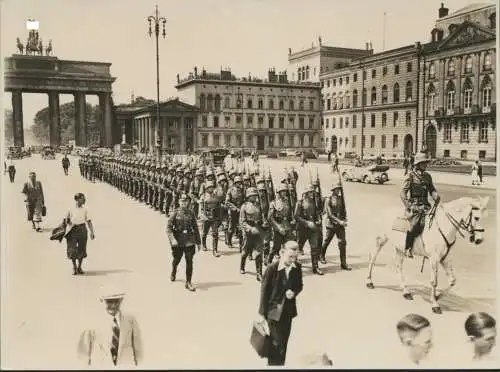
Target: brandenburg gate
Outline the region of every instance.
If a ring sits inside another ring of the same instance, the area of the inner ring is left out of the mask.
[[[51,41],[45,49],[45,56],[42,42],[38,35],[38,31],[30,30],[30,35],[25,48],[18,38],[17,43],[19,54],[14,54],[10,57],[5,58],[5,91],[12,92],[14,146],[24,146],[23,122],[23,93],[48,93],[50,124],[49,137],[51,146],[59,146],[61,139],[59,99],[59,94],[73,94],[75,101],[75,141],[77,146],[88,146],[87,139],[86,106],[86,95],[98,95],[99,101],[100,146],[111,146],[115,142],[114,137],[113,121],[112,84],[116,79],[110,75],[110,63],[61,60],[51,55],[52,49]]]

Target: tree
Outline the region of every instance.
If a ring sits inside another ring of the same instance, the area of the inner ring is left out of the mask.
[[[9,109],[6,109],[4,113],[4,120],[5,126],[4,130],[5,134],[5,142],[6,146],[10,146],[13,144],[14,140],[13,119],[13,111]]]

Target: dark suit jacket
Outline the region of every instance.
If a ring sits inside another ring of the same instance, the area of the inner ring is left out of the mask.
[[[291,269],[287,280],[285,269],[278,271],[279,261],[277,261],[267,267],[262,280],[259,314],[268,319],[279,321],[284,312],[291,318],[297,316],[296,297],[303,290],[302,271],[300,263],[296,262],[296,267]],[[295,294],[294,298],[290,300],[286,298],[285,294],[288,289],[292,290]]]

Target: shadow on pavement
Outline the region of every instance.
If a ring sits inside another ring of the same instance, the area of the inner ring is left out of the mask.
[[[132,271],[130,270],[115,269],[113,270],[86,270],[84,276],[104,276],[112,274],[125,273],[129,273]]]
[[[222,281],[224,282],[213,282],[197,283],[195,287],[199,290],[204,291],[208,290],[212,288],[223,287],[238,286],[242,284],[239,282],[228,281],[226,282]]]

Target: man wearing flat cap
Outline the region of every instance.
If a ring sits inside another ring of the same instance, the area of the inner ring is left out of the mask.
[[[115,366],[126,367],[130,368],[139,365],[142,359],[142,343],[140,331],[138,324],[134,316],[121,312],[121,305],[125,296],[124,292],[115,287],[102,287],[100,299],[105,306],[106,313],[102,318],[98,320],[94,327],[84,330],[81,334],[77,349],[79,358],[85,365],[105,369],[109,369]]]

